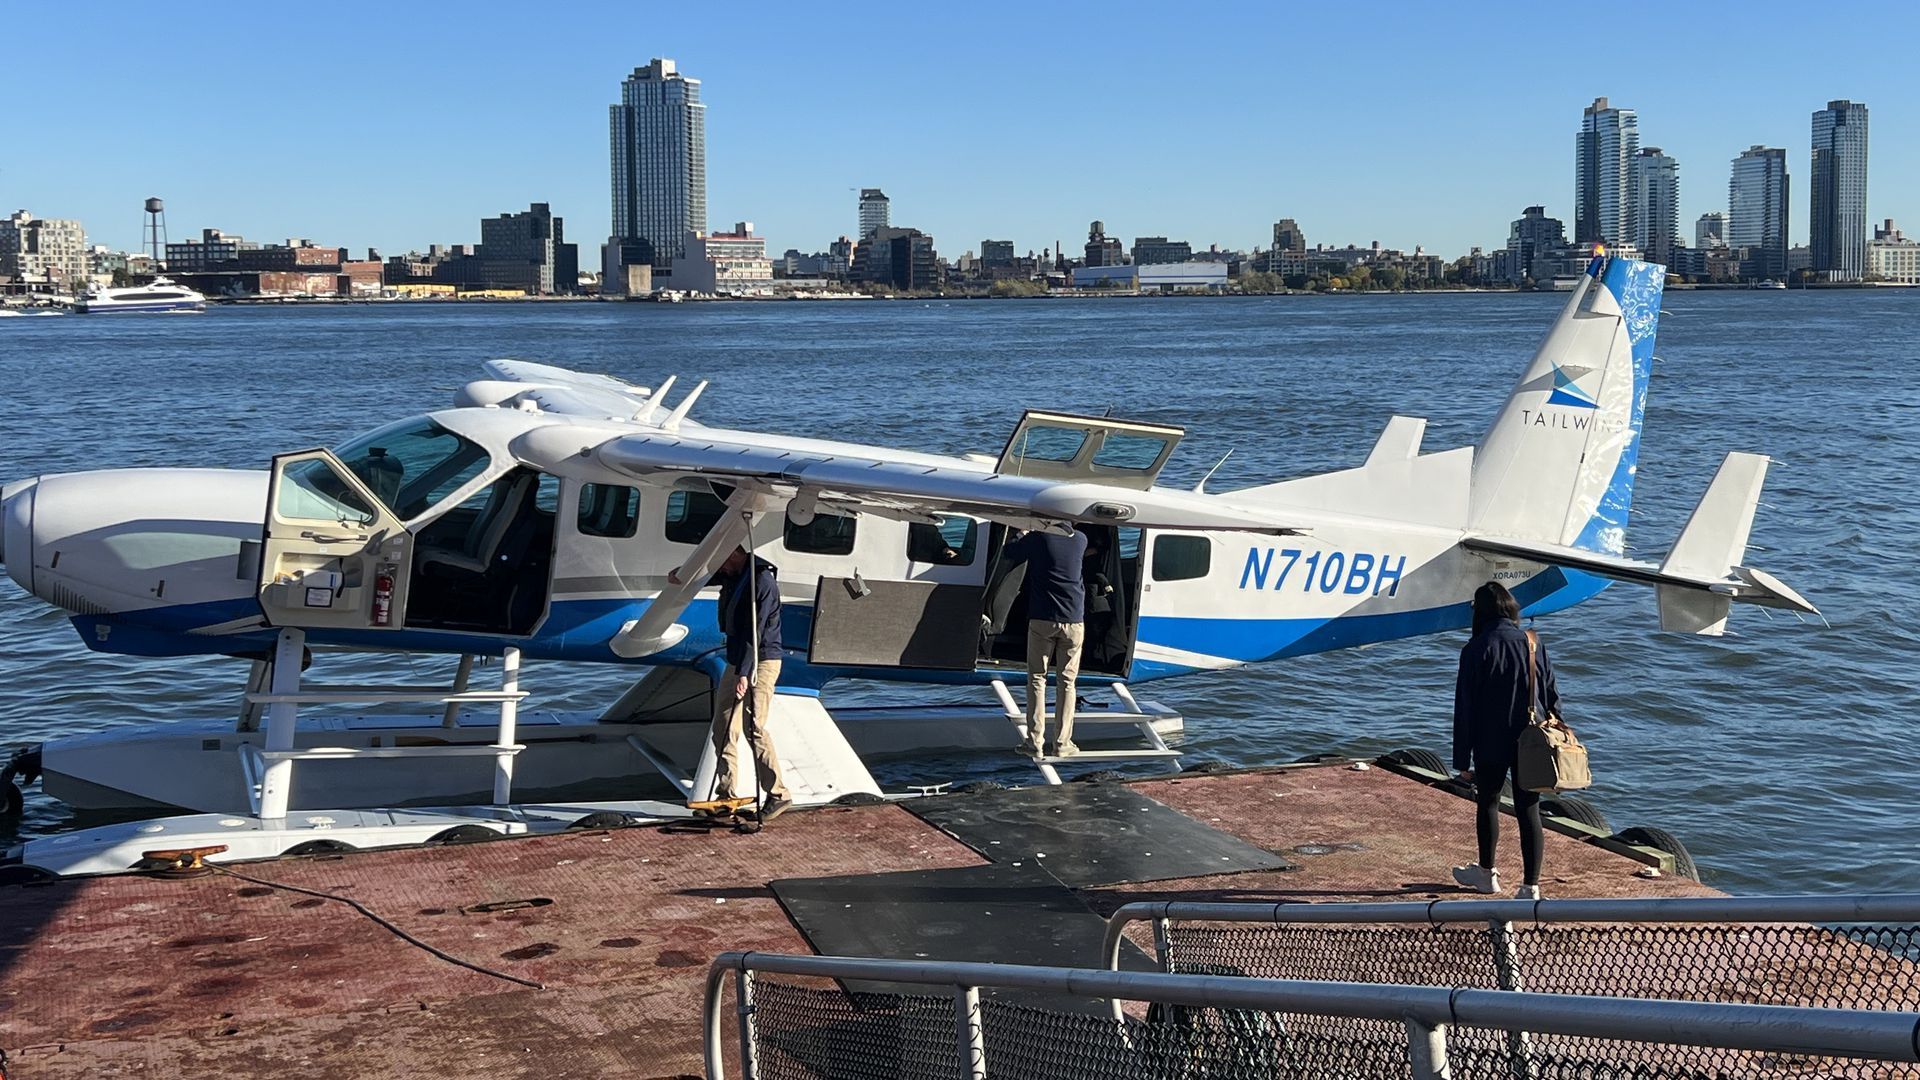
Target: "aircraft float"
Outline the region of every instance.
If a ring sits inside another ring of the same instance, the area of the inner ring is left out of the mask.
[[[1664,630],[1719,635],[1735,602],[1814,614],[1813,604],[1744,558],[1768,458],[1730,452],[1670,552],[1658,563],[1626,558],[1624,547],[1665,272],[1659,265],[1601,255],[1593,260],[1478,446],[1422,454],[1424,420],[1395,416],[1359,468],[1229,491],[1162,488],[1155,481],[1183,434],[1177,426],[1027,411],[998,455],[951,456],[700,425],[689,416],[704,383],[668,407],[672,378],[656,388],[519,360],[493,360],[448,409],[395,422],[337,447],[279,455],[270,470],[136,469],[39,476],[0,489],[5,570],[34,596],[64,609],[90,649],[139,656],[228,655],[252,662],[238,721],[191,720],[54,739],[19,754],[6,771],[79,808],[189,810],[231,825],[181,817],[169,837],[244,832],[235,854],[394,840],[446,824],[454,806],[488,829],[514,831],[581,817],[585,790],[626,790],[651,807],[705,796],[713,779],[705,737],[710,692],[723,664],[710,571],[738,544],[779,568],[788,652],[772,725],[800,803],[879,791],[861,755],[1014,747],[1024,720],[1004,677],[1025,667],[1021,567],[1001,551],[1015,529],[1085,530],[1092,593],[1082,677],[1112,679],[1117,703],[1081,713],[1083,742],[1128,735],[1145,748],[1085,751],[1084,761],[1177,757],[1164,741],[1179,715],[1133,697],[1129,687],[1160,678],[1464,628],[1475,588],[1498,579],[1536,616],[1581,603],[1617,580],[1653,586]],[[523,660],[634,664],[645,676],[601,716],[518,712]],[[301,673],[317,657],[368,651],[458,656],[448,686],[390,687],[316,684]],[[840,677],[990,686],[998,705],[828,710],[819,692]],[[127,836],[87,829],[15,850],[28,861],[66,843],[65,866],[102,866],[126,855]],[[303,706],[431,702],[435,715],[302,716]],[[474,687],[473,666],[499,659],[500,689]],[[1054,783],[1059,759],[1037,762]]]

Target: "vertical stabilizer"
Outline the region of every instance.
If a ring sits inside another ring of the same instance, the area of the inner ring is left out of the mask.
[[[1622,554],[1665,269],[1642,261],[1596,256],[1475,453],[1469,526],[1475,533],[1567,546],[1615,555]]]

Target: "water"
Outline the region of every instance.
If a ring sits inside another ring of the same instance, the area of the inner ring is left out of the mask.
[[[263,466],[270,453],[337,441],[389,419],[445,405],[485,358],[516,355],[656,383],[670,372],[714,382],[694,413],[701,421],[953,452],[997,451],[1024,405],[1180,423],[1192,431],[1166,472],[1169,483],[1191,483],[1231,448],[1213,491],[1359,463],[1391,413],[1430,417],[1429,450],[1473,443],[1564,298],[1537,294],[1093,301],[647,305],[554,304],[217,309],[200,316],[28,319],[0,321],[0,375],[10,415],[0,446],[0,478],[115,465]],[[1712,884],[1737,892],[1818,889],[1910,889],[1920,839],[1911,800],[1920,772],[1907,732],[1920,712],[1920,586],[1914,579],[1920,404],[1904,386],[1920,358],[1920,292],[1675,293],[1666,298],[1629,543],[1648,555],[1665,549],[1727,449],[1775,456],[1749,560],[1782,575],[1824,608],[1832,627],[1736,610],[1733,637],[1700,640],[1659,634],[1651,591],[1625,586],[1543,622],[1570,715],[1594,753],[1594,800],[1617,827],[1657,824],[1684,838]],[[1327,750],[1363,754],[1416,745],[1447,753],[1455,637],[1447,635],[1156,683],[1150,693],[1189,716],[1188,750],[1239,764],[1276,763]],[[243,669],[228,659],[137,661],[87,652],[61,616],[0,578],[0,744],[153,720],[233,713]],[[624,678],[610,667],[534,665],[528,676],[541,704],[592,709]],[[888,768],[888,784],[951,779],[950,762]],[[24,830],[42,832],[75,822],[34,794]],[[387,658],[390,674],[441,675],[441,660]],[[900,695],[901,688],[835,686],[844,702]]]

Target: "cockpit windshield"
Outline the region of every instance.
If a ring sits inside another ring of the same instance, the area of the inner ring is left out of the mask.
[[[411,520],[435,506],[487,469],[491,458],[482,447],[426,418],[418,417],[392,424],[346,444],[334,451],[347,467],[403,520]]]

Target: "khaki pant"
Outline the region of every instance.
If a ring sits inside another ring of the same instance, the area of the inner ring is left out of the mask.
[[[761,659],[755,665],[750,690],[755,721],[746,734],[752,752],[760,791],[769,797],[788,798],[782,778],[777,755],[769,728],[774,690],[782,665],[780,660]],[[742,699],[735,693],[740,675],[734,666],[728,665],[714,694],[715,707],[711,728],[711,736],[717,759],[715,798],[724,799],[733,795],[738,765],[736,744],[745,718]]]
[[[1056,712],[1059,726],[1055,744],[1060,747],[1071,747],[1076,700],[1076,685],[1084,636],[1084,624],[1031,619],[1028,627],[1027,748],[1038,753],[1044,745],[1046,688],[1046,674],[1051,664],[1057,671]]]

